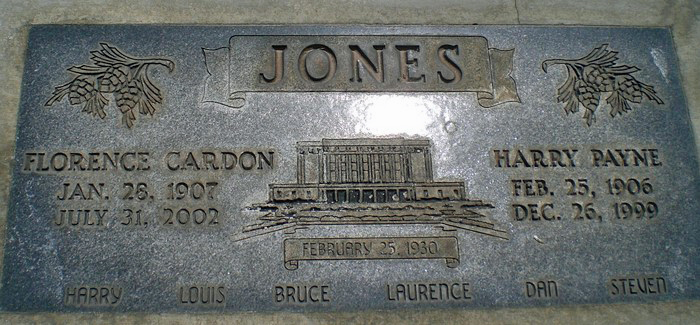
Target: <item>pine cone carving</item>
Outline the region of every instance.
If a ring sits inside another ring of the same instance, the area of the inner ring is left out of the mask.
[[[148,73],[149,66],[160,65],[168,68],[171,73],[174,69],[174,62],[168,59],[154,58],[137,58],[127,55],[118,49],[105,43],[100,43],[101,50],[91,52],[91,60],[94,64],[69,67],[68,71],[76,75],[74,79],[65,84],[55,87],[54,92],[45,105],[50,106],[68,96],[70,105],[84,104],[82,111],[103,118],[107,115],[104,108],[109,102],[104,95],[112,92],[117,107],[122,114],[122,123],[130,129],[136,120],[135,109],[138,105],[141,115],[153,115],[163,100],[162,92],[156,85],[151,82]]]
[[[596,120],[595,113],[600,103],[600,99],[603,93],[609,93],[605,100],[610,106],[610,115],[613,117],[632,110],[628,102],[641,103],[644,97],[659,104],[664,104],[653,87],[637,80],[631,75],[641,69],[636,67],[616,64],[618,52],[607,49],[608,44],[603,44],[592,51],[587,55],[581,58],[572,60],[560,59],[544,60],[541,67],[546,73],[549,66],[561,64],[565,66],[568,74],[567,79],[559,88],[557,92],[557,101],[565,104],[564,110],[567,114],[578,112],[578,105],[585,107],[584,118],[587,125],[591,126]]]

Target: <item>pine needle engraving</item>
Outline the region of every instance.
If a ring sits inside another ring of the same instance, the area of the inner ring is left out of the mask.
[[[565,104],[564,109],[567,114],[578,112],[580,105],[586,109],[583,115],[586,125],[591,126],[596,120],[595,112],[600,103],[602,93],[609,93],[606,101],[611,107],[609,114],[613,117],[620,115],[631,110],[629,102],[640,103],[644,97],[659,104],[663,104],[662,100],[656,93],[653,86],[640,82],[631,75],[641,70],[637,67],[616,64],[618,52],[607,49],[608,44],[603,44],[582,58],[570,60],[564,59],[550,59],[542,62],[542,69],[546,73],[549,66],[561,64],[566,67],[568,76],[566,81],[557,89],[557,101]]]
[[[67,96],[71,105],[82,105],[82,111],[104,119],[107,114],[104,108],[109,102],[105,95],[110,93],[114,96],[115,103],[122,115],[122,124],[129,128],[133,127],[136,117],[135,111],[138,107],[138,112],[142,115],[153,115],[158,107],[163,101],[162,91],[150,79],[148,75],[148,68],[154,65],[161,65],[168,68],[171,73],[174,69],[174,62],[170,60],[161,58],[135,58],[106,43],[100,43],[101,49],[90,52],[92,64],[78,65],[70,67],[68,71],[76,75],[72,80],[55,88],[51,97],[44,105],[51,106]]]

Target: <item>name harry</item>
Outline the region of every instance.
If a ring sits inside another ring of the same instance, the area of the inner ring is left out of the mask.
[[[553,148],[549,149],[496,149],[491,152],[492,167],[501,168],[545,168],[602,167],[659,167],[663,165],[658,149],[650,148],[592,148],[587,150],[571,148]]]

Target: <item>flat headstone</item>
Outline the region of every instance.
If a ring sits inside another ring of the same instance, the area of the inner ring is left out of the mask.
[[[155,312],[298,311],[565,305],[698,299],[700,295],[698,251],[700,181],[697,156],[670,31],[665,28],[461,26],[440,27],[398,26],[46,26],[34,26],[29,34],[18,126],[0,305],[8,311],[151,311]]]

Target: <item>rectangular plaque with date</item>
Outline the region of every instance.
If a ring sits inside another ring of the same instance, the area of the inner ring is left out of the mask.
[[[29,34],[18,126],[0,301],[2,311],[105,311],[164,312],[300,311],[421,308],[457,308],[615,303],[699,299],[700,183],[698,160],[671,34],[666,28],[459,26],[46,26],[33,26]]]
[[[456,267],[459,263],[459,257],[457,237],[371,237],[369,238],[292,238],[284,240],[285,266],[289,269],[298,269],[298,261],[327,260],[350,260],[373,259],[445,259],[449,267]]]

